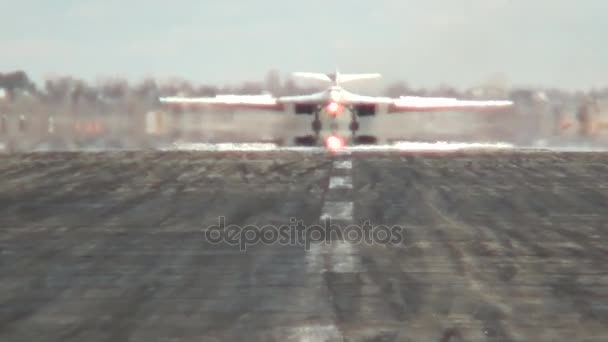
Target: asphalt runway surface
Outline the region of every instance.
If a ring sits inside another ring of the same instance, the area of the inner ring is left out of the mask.
[[[507,150],[490,152],[368,152],[335,154],[282,151],[49,153],[0,156],[0,341],[533,341],[608,341],[608,208],[608,153],[523,153]],[[210,241],[222,216],[228,225],[288,227],[289,239],[281,241],[243,234],[240,240]],[[383,225],[400,229],[389,242],[379,234],[370,243],[344,233],[364,226],[366,220],[376,229]],[[310,229],[331,217],[335,234],[326,242],[318,242],[316,234],[299,241],[294,219]]]

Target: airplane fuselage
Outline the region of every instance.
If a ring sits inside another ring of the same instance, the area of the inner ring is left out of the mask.
[[[294,76],[325,82],[329,85],[325,90],[314,94],[275,97],[269,94],[259,95],[217,95],[213,97],[197,97],[193,98],[177,97],[161,97],[160,102],[187,105],[199,105],[246,109],[258,109],[276,111],[283,111],[287,108],[294,108],[295,114],[313,116],[312,127],[313,133],[312,140],[309,135],[305,141],[319,143],[330,140],[335,141],[337,136],[346,143],[350,140],[364,144],[375,143],[376,137],[359,135],[359,117],[371,117],[386,109],[387,113],[446,110],[461,109],[481,109],[504,108],[513,105],[512,101],[502,100],[491,100],[481,101],[444,98],[402,96],[398,98],[354,94],[342,88],[342,84],[358,80],[374,79],[382,76],[376,73],[341,74],[336,69],[335,73],[295,72]]]
[[[327,90],[328,94],[328,99],[333,102],[339,103],[342,101],[344,97],[343,93],[344,91],[342,87],[338,86],[332,86]]]

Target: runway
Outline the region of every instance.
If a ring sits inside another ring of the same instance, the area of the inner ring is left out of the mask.
[[[459,147],[448,144],[429,152],[429,145],[404,146],[381,149],[352,149],[333,154],[317,149],[278,149],[259,144],[254,148],[183,146],[166,151],[76,152],[0,155],[0,340],[5,341],[259,341],[603,341],[608,339],[608,215],[608,153],[575,153],[520,150],[506,145]],[[379,234],[368,241],[349,233],[366,226],[396,228],[390,242]],[[218,242],[212,239],[223,217],[226,224],[242,227],[240,239]],[[261,227],[286,227],[287,240],[262,236]],[[319,239],[312,232],[327,233],[326,219],[332,222],[331,231],[344,236]],[[300,237],[295,222],[300,222],[312,235]]]

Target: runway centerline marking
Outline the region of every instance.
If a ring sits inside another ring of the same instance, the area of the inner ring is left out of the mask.
[[[350,221],[353,217],[353,212],[354,206],[353,202],[335,202],[331,201],[329,202],[325,202],[323,209],[322,214],[320,218],[322,220],[328,219],[337,220],[346,220]]]
[[[352,189],[353,185],[352,184],[352,178],[349,176],[332,176],[329,181],[329,189],[333,189],[337,188],[344,189]]]
[[[361,263],[352,245],[346,239],[342,241],[331,241],[330,245],[325,242],[318,242],[310,244],[309,248],[306,252],[306,263],[307,273],[314,275],[323,274],[327,272],[338,273],[350,273],[361,271]],[[332,166],[329,170],[329,181],[323,199],[322,208],[320,217],[321,225],[328,219],[351,223],[353,219],[354,201],[327,201],[327,194],[336,189],[353,189],[353,183],[351,174],[352,164],[351,160],[338,159],[333,161]],[[340,341],[344,339],[338,322],[333,318],[333,324],[326,325],[297,327],[290,337],[294,337],[301,341]],[[328,296],[327,303],[335,301],[329,287],[324,295]],[[336,195],[344,196],[339,190]],[[327,310],[333,310],[330,305]],[[340,172],[333,173],[336,169]]]
[[[352,170],[352,160],[349,158],[338,158],[334,160],[330,169],[328,188],[326,194],[335,189],[353,189],[353,182],[351,174]],[[351,201],[324,201],[321,213],[320,220],[323,221],[327,219],[337,220],[352,221],[353,219],[354,203]],[[340,170],[339,175],[332,174],[332,170]]]
[[[338,161],[334,161],[333,166],[336,169],[352,169],[352,161],[350,160],[336,160]]]
[[[307,326],[302,326],[293,328],[286,340],[289,341],[299,341],[303,342],[314,341],[341,341],[345,339],[339,329],[334,325],[309,325]]]

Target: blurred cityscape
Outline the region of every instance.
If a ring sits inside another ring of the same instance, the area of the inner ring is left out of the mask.
[[[236,122],[231,112],[208,112],[200,108],[166,108],[159,103],[158,97],[175,95],[194,96],[213,96],[220,93],[245,94],[258,94],[269,92],[276,96],[302,94],[318,91],[324,87],[302,87],[291,79],[283,79],[278,71],[270,70],[263,81],[243,83],[235,86],[216,86],[175,79],[161,82],[150,78],[137,83],[130,83],[124,79],[110,78],[91,84],[77,78],[63,77],[45,81],[43,85],[34,84],[24,71],[0,73],[0,150],[11,152],[49,150],[70,150],[87,147],[124,149],[135,148],[155,148],[179,139],[194,141],[213,141],[219,136],[226,140],[256,140],[255,132],[227,135],[222,133],[249,127],[257,121],[256,127],[266,126],[281,130],[280,120],[251,115],[252,120],[246,124]],[[534,145],[569,143],[601,144],[605,141],[605,132],[608,127],[608,88],[576,92],[570,92],[558,89],[519,89],[510,87],[500,80],[494,80],[475,88],[463,90],[441,85],[434,89],[415,89],[402,82],[390,84],[383,90],[383,95],[395,97],[406,95],[457,97],[473,99],[512,99],[516,104],[507,116],[475,116],[482,121],[486,121],[484,131],[471,134],[466,139],[505,141],[523,145]],[[435,134],[426,127],[418,134],[431,139],[464,139],[458,135],[450,136]],[[449,124],[433,116],[436,126]],[[271,129],[264,137],[271,139]],[[427,113],[417,119],[425,120]],[[402,120],[409,120],[405,115]]]

